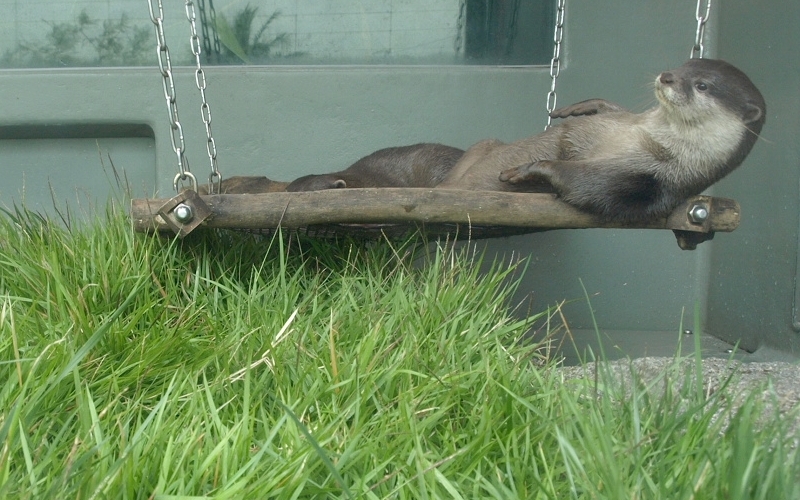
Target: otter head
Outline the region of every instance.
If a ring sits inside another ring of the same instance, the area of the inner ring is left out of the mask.
[[[709,117],[717,117],[722,112],[732,113],[739,120],[756,136],[760,133],[766,118],[766,106],[762,95],[745,73],[725,61],[709,59],[691,59],[679,68],[661,73],[655,81],[656,96],[664,109],[674,118],[687,124],[704,121]]]
[[[310,191],[345,188],[347,187],[346,181],[332,174],[322,174],[320,175],[307,175],[299,178],[290,183],[286,188],[287,192]]]

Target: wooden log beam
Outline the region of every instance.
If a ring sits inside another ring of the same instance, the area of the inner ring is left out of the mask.
[[[634,228],[667,229],[703,233],[734,231],[740,219],[738,202],[729,199],[695,196],[678,206],[669,217],[638,224],[608,223],[558,200],[553,195],[537,193],[517,193],[419,188],[362,188],[286,193],[204,195],[199,197],[209,207],[211,214],[199,227],[258,230],[279,227],[294,228],[335,224],[451,224],[540,230],[574,228]],[[169,227],[158,212],[168,199],[133,199],[131,207],[131,215],[136,231],[170,231]],[[692,218],[689,212],[696,207],[703,207],[707,213],[706,218],[696,216]]]

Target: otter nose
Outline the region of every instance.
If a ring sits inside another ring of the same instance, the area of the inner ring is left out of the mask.
[[[660,74],[659,79],[661,83],[666,85],[671,84],[675,81],[674,76],[671,72],[664,72]]]

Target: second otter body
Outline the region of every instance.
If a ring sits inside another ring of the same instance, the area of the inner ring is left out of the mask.
[[[433,187],[439,184],[464,153],[461,149],[435,143],[422,143],[409,146],[392,147],[379,150],[359,160],[345,170],[332,173],[303,176],[290,183],[286,189],[288,191],[306,191],[345,188],[386,187]]]
[[[659,106],[637,115],[604,100],[589,100],[555,111],[553,117],[569,118],[538,135],[509,144],[498,141],[483,141],[471,147],[439,186],[445,188],[535,192],[554,192],[564,201],[607,220],[626,221],[645,220],[668,215],[675,206],[688,197],[699,193],[741,164],[755,142],[765,121],[766,109],[762,95],[745,74],[725,61],[694,58],[675,70],[661,73],[654,84]]]
[[[223,179],[219,188],[219,192],[214,194],[254,194],[285,191],[288,184],[287,182],[274,181],[264,176],[234,176]],[[198,193],[202,195],[210,194],[210,186],[206,184],[198,187]]]

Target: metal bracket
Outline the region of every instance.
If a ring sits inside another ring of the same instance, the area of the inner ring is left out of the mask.
[[[177,235],[182,238],[190,233],[204,222],[212,213],[210,208],[200,197],[196,191],[187,189],[170,199],[158,210],[158,214]]]
[[[738,226],[740,217],[740,207],[735,200],[723,198],[714,198],[707,196],[696,196],[687,200],[674,210],[672,214],[668,216],[666,227],[672,229],[675,234],[679,247],[684,250],[695,250],[698,244],[713,239],[715,231],[733,231]]]
[[[709,203],[703,200],[698,200],[690,204],[686,214],[688,223],[704,229],[709,232],[697,232],[682,230],[673,230],[679,246],[682,250],[695,250],[698,244],[713,239],[715,233],[709,230],[709,217],[711,214]]]
[[[673,230],[679,247],[683,250],[695,250],[698,244],[711,240],[716,233],[712,232],[705,233],[679,230]]]

